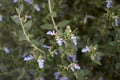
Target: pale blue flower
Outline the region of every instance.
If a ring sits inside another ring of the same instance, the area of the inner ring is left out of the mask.
[[[40,10],[40,8],[38,4],[37,3],[34,7],[34,8],[38,13]]]
[[[88,15],[87,18],[93,19],[94,17],[95,16]]]
[[[107,1],[106,7],[109,8],[111,7],[112,0],[107,0],[106,3]]]
[[[33,59],[33,56],[31,55],[24,57],[24,61],[28,61]]]
[[[10,52],[8,48],[9,47],[6,47],[2,50],[6,51],[4,52],[8,54]]]
[[[60,78],[58,79],[60,80],[70,80],[66,77],[62,77]]]
[[[19,0],[12,0],[13,3],[15,3]]]
[[[45,80],[44,77],[41,77],[40,80]]]
[[[3,20],[3,16],[1,14],[0,17],[0,22]]]
[[[90,51],[89,47],[87,46],[84,48],[82,48],[81,52],[85,53]]]
[[[53,30],[54,31],[49,31],[45,34],[50,35],[52,36],[55,35],[55,31]]]
[[[70,58],[72,57],[68,56],[65,58],[69,61],[72,59]]]
[[[33,17],[29,15],[26,16],[27,19],[31,19]]]
[[[42,45],[43,48],[45,48],[49,49],[51,47],[47,45]]]
[[[77,62],[76,58],[76,54],[75,54],[71,56],[67,56],[66,58],[68,61],[72,60],[73,62]]]
[[[58,38],[56,39],[59,46],[62,46],[63,40],[62,38]]]
[[[32,4],[32,0],[24,0],[26,3],[31,4]]]
[[[53,53],[56,55],[58,55],[58,51],[54,50]]]
[[[117,18],[115,18],[115,26],[119,26],[119,22]]]
[[[74,72],[76,70],[80,70],[80,66],[79,65],[75,63],[76,64],[72,64],[71,66],[71,70]]]
[[[77,44],[77,40],[76,36],[72,35],[71,36],[72,41],[76,47]]]
[[[54,75],[55,79],[58,79],[60,75],[60,72],[55,72]]]
[[[44,66],[44,60],[42,58],[41,60],[37,60],[38,64],[39,64],[39,68],[41,68],[41,70]]]
[[[72,56],[72,60],[73,62],[77,62],[76,58],[76,54],[75,54],[73,55]]]

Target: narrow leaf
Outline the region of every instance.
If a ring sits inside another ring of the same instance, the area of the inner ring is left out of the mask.
[[[56,25],[59,27],[67,27],[65,26],[71,22],[67,20],[66,20],[60,22]]]
[[[55,27],[51,24],[45,24],[41,26],[42,29],[46,29],[49,30],[54,28]]]
[[[11,19],[17,24],[20,24],[19,17],[16,15],[12,16],[11,15]]]
[[[24,24],[24,25],[26,32],[29,31],[32,25],[32,21],[31,20],[27,22]]]

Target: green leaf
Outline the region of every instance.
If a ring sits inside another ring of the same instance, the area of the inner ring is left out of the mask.
[[[32,25],[32,21],[31,20],[27,22],[24,24],[24,27],[26,32],[29,31]]]
[[[12,16],[11,15],[11,19],[17,24],[20,24],[19,17],[16,15]]]
[[[18,76],[17,80],[20,80],[24,77],[25,73],[25,68],[21,68],[23,69],[20,69],[19,73],[20,72],[19,78]]]
[[[117,63],[115,66],[116,69],[120,69],[120,63]]]
[[[41,26],[42,29],[46,29],[49,30],[54,28],[55,27],[51,24],[45,24]]]
[[[33,42],[31,43],[37,46],[42,45],[44,43],[45,39],[42,39],[38,40],[34,39],[30,41]]]
[[[20,15],[23,11],[23,4],[21,5],[17,8],[16,9],[17,14]]]
[[[67,27],[65,26],[71,22],[67,20],[66,20],[64,20],[60,22],[56,25],[59,27]]]
[[[50,0],[51,6],[52,11],[53,11],[55,4],[54,0]]]
[[[75,75],[77,79],[78,80],[84,80],[84,77],[89,74],[90,74],[90,71],[86,69],[82,69],[84,70],[77,71],[75,74]]]
[[[91,56],[90,56],[92,61],[97,64],[101,65],[101,62],[93,55],[95,54],[91,54]]]
[[[19,41],[27,40],[26,39],[26,38],[22,30],[19,30],[18,33],[18,37]]]
[[[48,14],[48,16],[57,17],[57,14],[54,10],[53,12]]]

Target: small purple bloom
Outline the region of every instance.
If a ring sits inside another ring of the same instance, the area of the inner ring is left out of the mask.
[[[54,31],[49,31],[45,34],[50,35],[52,36],[55,35],[55,31],[53,30]]]
[[[3,16],[1,14],[0,17],[0,22],[3,20]]]
[[[55,72],[54,75],[55,79],[58,79],[60,75],[60,72]]]
[[[80,66],[79,65],[75,63],[76,64],[72,64],[71,66],[71,70],[74,72],[76,70],[80,70]]]
[[[33,16],[27,15],[26,18],[31,19],[32,17]]]
[[[56,39],[59,46],[62,46],[63,40],[62,38],[58,38]]]
[[[33,59],[33,56],[31,55],[24,57],[24,61],[28,61]]]
[[[26,3],[31,4],[32,4],[32,0],[24,0]]]
[[[88,15],[87,18],[93,19],[94,17],[95,16]]]
[[[106,7],[109,8],[111,7],[112,0],[107,0],[106,3],[107,1]]]
[[[38,13],[40,10],[40,8],[38,4],[37,3],[34,7],[34,8]]]
[[[54,50],[53,53],[56,55],[58,55],[58,51]]]
[[[49,50],[50,46],[46,45],[43,45],[42,47],[44,48],[48,48]]]
[[[77,44],[77,40],[76,36],[72,35],[71,36],[72,41],[76,47]]]
[[[12,0],[13,3],[15,3],[19,0]]]
[[[72,57],[72,61],[75,62],[77,62],[75,53]]]
[[[6,47],[2,50],[6,51],[4,52],[8,54],[10,52],[8,48],[9,47]]]
[[[115,26],[119,26],[119,22],[117,18],[115,18]]]
[[[41,77],[40,80],[45,80],[44,77]]]
[[[44,60],[42,58],[41,60],[37,60],[38,64],[39,64],[39,68],[41,68],[41,70],[44,66]]]
[[[89,47],[87,46],[84,48],[82,48],[81,52],[85,53],[90,51]]]
[[[69,61],[72,59],[70,58],[72,57],[68,56],[65,58]]]

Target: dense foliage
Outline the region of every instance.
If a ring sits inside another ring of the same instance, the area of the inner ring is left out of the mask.
[[[120,76],[120,27],[119,23],[120,17],[119,19],[120,13],[120,0],[0,0],[0,80],[119,80]]]

